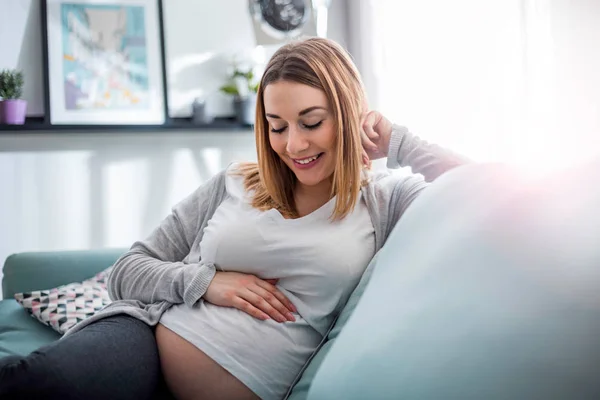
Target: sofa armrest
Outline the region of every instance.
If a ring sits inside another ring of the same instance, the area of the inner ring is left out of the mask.
[[[127,249],[101,249],[103,250],[75,251],[38,252],[19,253],[9,256],[4,263],[2,287],[4,298],[12,298],[15,293],[27,291],[49,289],[61,285],[84,280],[91,277],[109,267],[124,253]]]

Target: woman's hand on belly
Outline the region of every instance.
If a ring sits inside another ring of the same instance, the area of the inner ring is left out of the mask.
[[[208,302],[218,306],[237,308],[258,319],[265,320],[270,318],[279,322],[296,321],[291,312],[298,312],[290,300],[269,281],[261,279],[253,275],[235,272],[226,272],[218,271],[215,275],[203,297]]]

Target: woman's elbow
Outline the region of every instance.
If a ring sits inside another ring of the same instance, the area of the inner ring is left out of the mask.
[[[107,289],[109,297],[112,301],[123,300],[122,285],[122,281],[123,273],[127,268],[132,252],[128,251],[117,260],[113,266],[111,272],[108,277],[107,282]]]

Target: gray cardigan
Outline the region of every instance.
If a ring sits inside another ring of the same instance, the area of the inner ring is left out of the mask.
[[[150,325],[157,325],[164,311],[174,304],[186,303],[190,306],[194,305],[205,293],[215,273],[215,266],[200,259],[200,245],[205,227],[219,205],[227,195],[225,188],[225,170],[215,176],[174,207],[171,214],[145,240],[134,243],[129,251],[117,260],[108,279],[108,288],[112,303],[91,317],[81,322],[68,331],[65,336],[77,331],[95,321],[112,315],[124,313],[141,320]],[[427,184],[448,170],[467,162],[467,160],[436,145],[430,144],[411,134],[406,128],[394,125],[389,147],[387,166],[393,168],[410,166],[416,175],[402,176],[387,171],[369,174],[369,183],[361,189],[374,226],[376,252],[383,246],[389,234],[406,209]]]

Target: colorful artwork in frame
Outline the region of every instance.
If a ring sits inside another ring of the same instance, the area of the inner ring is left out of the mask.
[[[160,0],[45,0],[45,5],[42,9],[45,29],[47,52],[46,62],[47,74],[47,110],[52,124],[103,125],[164,124],[166,116],[166,100],[164,90],[164,64],[162,46]]]

